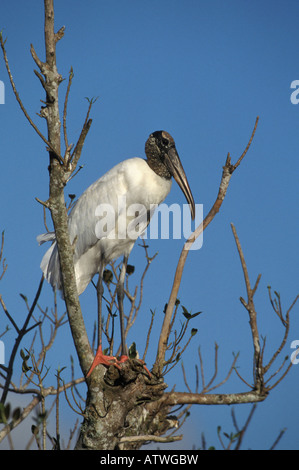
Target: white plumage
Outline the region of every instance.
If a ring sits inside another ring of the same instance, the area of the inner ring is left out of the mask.
[[[109,234],[104,238],[99,239],[96,234],[96,225],[100,218],[96,216],[96,210],[99,205],[108,204],[115,209],[115,222],[118,223],[118,217],[124,215],[118,212],[119,200],[125,200],[127,205],[121,209],[127,211],[131,205],[138,203],[145,207],[146,211],[150,211],[153,205],[158,205],[164,201],[170,190],[172,182],[159,176],[151,169],[146,161],[140,158],[133,158],[124,161],[115,166],[88,188],[77,201],[69,216],[68,225],[71,243],[73,243],[76,236],[74,255],[74,264],[78,293],[82,294],[99,269],[99,260],[103,255],[106,264],[123,255],[129,256],[134,244],[135,240],[130,238],[121,239],[117,238],[109,239]],[[47,241],[54,241],[53,245],[48,249],[41,262],[41,268],[47,281],[54,287],[60,290],[62,287],[58,253],[57,245],[55,241],[55,234],[51,232],[38,236],[38,242],[41,244]],[[145,218],[143,232],[148,224]],[[127,218],[128,223],[133,220],[131,216]]]

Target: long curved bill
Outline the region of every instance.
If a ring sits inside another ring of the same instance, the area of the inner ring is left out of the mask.
[[[183,192],[189,205],[192,219],[193,221],[195,217],[195,205],[193,197],[186,175],[180,160],[179,156],[175,147],[171,147],[166,156],[166,162],[169,169],[175,180]]]

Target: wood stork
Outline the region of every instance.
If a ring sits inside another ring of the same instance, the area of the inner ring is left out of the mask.
[[[193,197],[173,139],[167,131],[156,131],[151,134],[145,144],[145,151],[147,159],[135,158],[128,159],[118,164],[101,177],[86,190],[77,201],[69,215],[68,226],[71,244],[75,241],[74,256],[74,265],[78,294],[82,294],[97,272],[99,276],[97,287],[99,303],[98,322],[98,350],[88,375],[89,375],[97,364],[114,365],[118,367],[120,363],[127,359],[127,351],[125,339],[123,302],[124,296],[124,284],[128,257],[138,236],[145,230],[148,224],[156,206],[163,202],[171,188],[171,177],[173,176],[185,195],[190,208],[192,220],[195,216],[195,206]],[[123,255],[123,262],[119,278],[117,293],[120,317],[121,343],[121,359],[117,361],[116,357],[103,355],[101,346],[102,320],[102,305],[103,286],[102,281],[104,268],[109,262]],[[55,239],[55,234],[51,232],[37,237],[40,244],[46,241],[53,241],[52,245],[45,254],[40,265],[46,279],[55,289],[62,290],[62,283],[57,245]],[[113,226],[108,229],[109,221],[99,229],[97,225],[101,213],[100,208],[111,208],[115,218]],[[136,208],[136,203],[138,209],[134,216],[128,217],[129,208]],[[128,226],[135,221],[133,235],[128,233]],[[121,207],[118,206],[121,199]]]

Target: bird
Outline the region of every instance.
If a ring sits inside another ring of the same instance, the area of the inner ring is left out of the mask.
[[[191,212],[191,218],[195,219],[195,202],[186,175],[179,157],[173,137],[166,131],[160,130],[150,134],[145,144],[145,151],[146,159],[136,157],[127,159],[117,164],[85,190],[83,194],[79,197],[68,216],[68,226],[70,242],[74,247],[74,266],[78,295],[82,294],[95,275],[99,275],[97,284],[98,306],[98,349],[87,376],[89,376],[95,367],[99,364],[109,365],[113,364],[117,367],[128,359],[125,337],[123,299],[124,301],[124,284],[127,266],[128,258],[136,240],[146,229],[157,206],[163,202],[170,191],[173,177],[178,184],[185,196]],[[117,287],[117,294],[119,310],[121,341],[121,356],[119,360],[113,356],[103,355],[101,338],[102,330],[102,316],[103,276],[105,266],[120,256],[124,256]],[[46,280],[51,284],[54,289],[62,291],[63,287],[59,261],[58,250],[54,232],[48,232],[37,237],[39,244],[49,241],[53,243],[43,257],[40,266]],[[109,212],[110,217],[104,217]]]

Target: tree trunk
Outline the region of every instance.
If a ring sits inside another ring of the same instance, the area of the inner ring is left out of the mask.
[[[135,360],[130,360],[122,365],[121,371],[111,365],[101,380],[92,380],[89,387],[84,418],[79,437],[75,449],[108,450],[114,450],[118,449],[125,450],[131,449],[135,450],[140,448],[148,435],[148,440],[152,440],[151,437],[163,435],[176,421],[167,419],[169,407],[161,404],[159,399],[163,396],[163,392],[167,386],[162,379],[149,378],[140,363]]]

